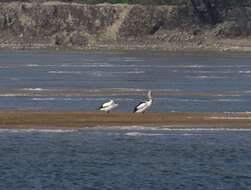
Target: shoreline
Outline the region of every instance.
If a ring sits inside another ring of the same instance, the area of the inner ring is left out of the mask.
[[[0,44],[0,52],[11,51],[9,52],[21,51],[34,52],[32,51],[39,52],[112,52],[134,52],[138,53],[143,52],[147,52],[165,54],[188,54],[219,55],[250,55],[251,49],[251,44],[248,46],[224,46],[214,47],[205,45],[204,47],[194,45],[196,46],[190,47],[192,46],[183,47],[177,42],[174,48],[172,44],[165,45],[159,44],[152,44],[152,46],[138,45],[118,45],[116,46],[104,44],[105,45],[100,45],[84,47],[57,47],[53,45],[41,44],[37,45],[35,44],[31,45],[17,44],[10,44],[4,45]]]
[[[143,114],[138,114],[123,112],[114,112],[110,113],[96,112],[31,112],[25,111],[5,112],[1,111],[0,114],[0,129],[76,129],[96,127],[106,128],[113,127],[128,126],[129,128],[135,126],[154,127],[159,128],[163,127],[174,128],[226,128],[251,129],[251,112],[222,113],[213,113],[183,112],[172,112],[158,113],[150,112]]]

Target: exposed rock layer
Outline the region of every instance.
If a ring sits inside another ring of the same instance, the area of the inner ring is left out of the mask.
[[[146,49],[181,50],[197,50],[201,49],[210,50],[230,50],[251,51],[250,35],[251,31],[251,9],[246,7],[244,16],[241,10],[231,10],[226,14],[222,23],[215,26],[204,25],[199,22],[194,15],[192,10],[186,7],[166,6],[119,5],[104,4],[96,5],[87,5],[72,3],[53,2],[35,3],[26,3],[13,2],[9,3],[0,3],[0,46],[10,48],[63,48],[86,49],[98,49],[102,48],[121,49]]]

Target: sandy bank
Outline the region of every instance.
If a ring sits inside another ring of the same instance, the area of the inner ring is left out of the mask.
[[[96,112],[0,112],[0,128],[78,128],[91,127],[102,126],[106,127],[113,126],[132,126],[134,125],[155,126],[159,127],[168,125],[168,127],[212,127],[220,128],[224,127],[229,128],[251,128],[251,113],[147,113],[143,114],[123,113],[109,113],[111,114]]]

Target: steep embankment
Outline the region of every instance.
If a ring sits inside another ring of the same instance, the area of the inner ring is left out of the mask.
[[[30,3],[23,3],[14,2],[10,3],[0,3],[0,47],[5,48],[63,48],[86,49],[98,49],[102,48],[119,49],[158,49],[175,51],[186,50],[226,50],[251,51],[250,28],[251,9],[247,8],[245,14],[245,24],[242,18],[243,14],[238,10],[234,10],[230,11],[226,14],[222,23],[215,26],[204,25],[200,24],[194,15],[192,10],[186,7],[164,6],[119,5],[102,4],[100,5],[85,5],[73,3],[69,4],[60,2]],[[245,34],[241,31],[243,27],[246,27]]]

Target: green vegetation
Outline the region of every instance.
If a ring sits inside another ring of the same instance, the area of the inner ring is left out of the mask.
[[[131,4],[145,4],[158,5],[162,5],[166,4],[171,5],[183,4],[188,1],[186,0],[80,0],[81,3],[92,4],[105,3],[109,3],[116,4],[114,3]]]
[[[217,4],[221,5],[230,6],[247,5],[251,5],[251,0],[78,0],[79,2],[89,4],[107,3],[111,3],[113,4],[117,3],[128,4],[145,4],[164,5],[164,4],[171,5],[190,4],[191,2],[195,2],[201,4],[207,4],[208,2],[217,5]],[[73,0],[64,0],[67,1],[75,1]]]
[[[251,0],[190,0],[191,4],[191,5],[193,8],[194,12],[197,16],[203,23],[207,23],[215,25],[216,24],[222,21],[223,16],[229,9],[234,8],[238,8],[244,11],[245,13],[245,11],[244,7],[249,6],[251,5]]]

